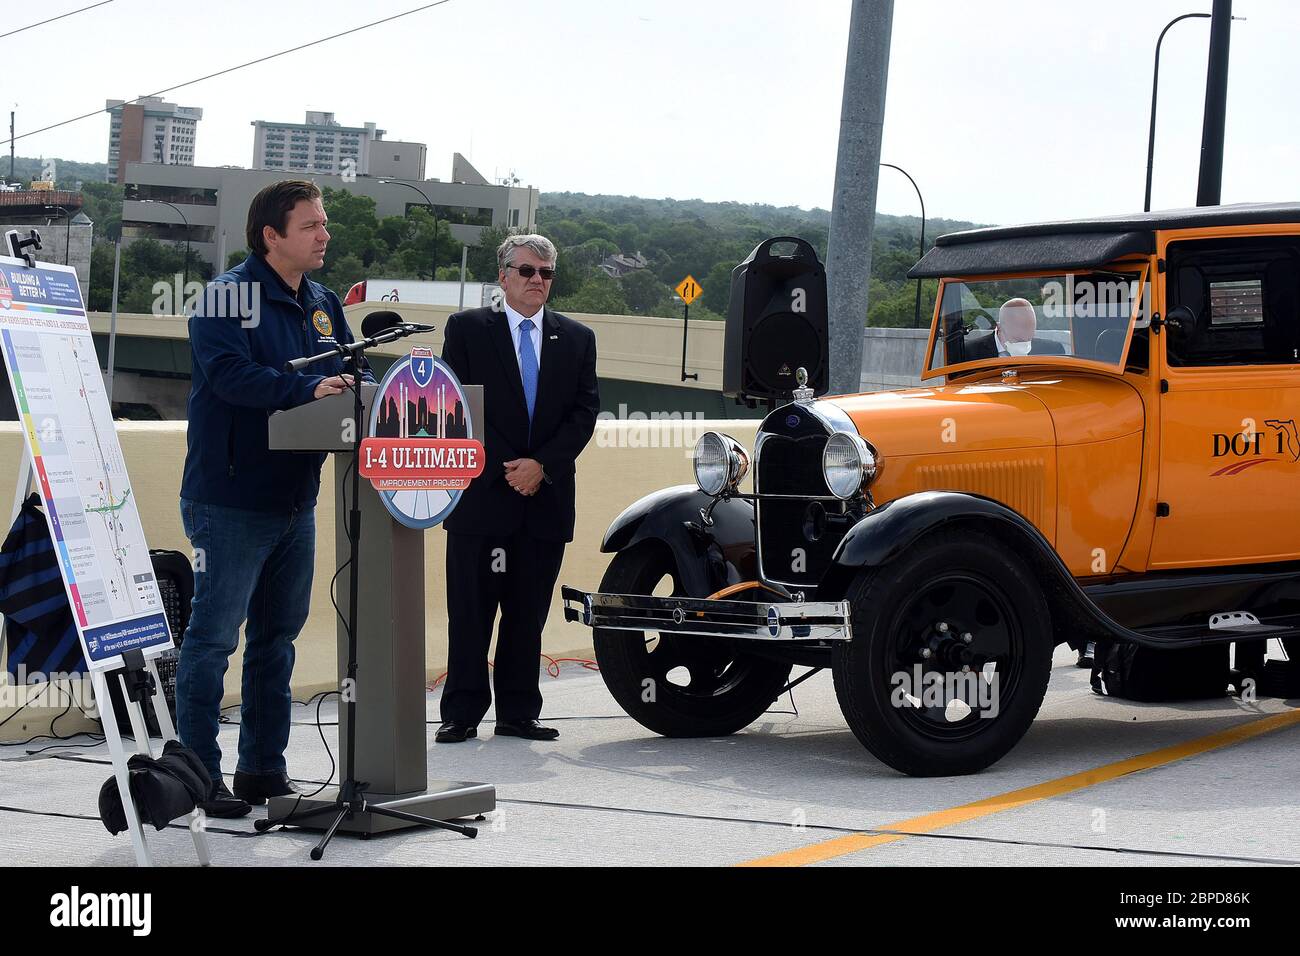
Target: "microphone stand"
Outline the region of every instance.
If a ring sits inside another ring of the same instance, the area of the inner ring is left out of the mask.
[[[358,650],[359,551],[361,528],[359,460],[362,437],[362,417],[364,412],[361,387],[362,355],[369,348],[414,334],[433,330],[431,326],[403,324],[332,350],[286,363],[285,371],[296,371],[331,357],[342,357],[352,376],[354,439],[351,484],[352,502],[348,515],[349,562],[348,661],[345,685],[354,689],[345,704],[347,711],[347,732],[345,744],[348,772],[339,789],[334,802],[302,811],[294,810],[285,816],[274,820],[269,817],[255,821],[254,829],[260,833],[280,824],[297,824],[304,820],[333,812],[335,816],[319,842],[310,852],[312,861],[319,861],[341,824],[358,813],[364,812],[428,827],[449,830],[473,839],[477,834],[477,828],[419,816],[381,803],[370,803],[366,797],[367,783],[355,778],[356,699]]]

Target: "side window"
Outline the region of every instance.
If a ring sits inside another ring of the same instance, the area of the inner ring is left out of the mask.
[[[1177,325],[1169,325],[1166,346],[1169,365],[1187,367],[1291,364],[1300,362],[1300,237],[1279,237],[1192,241],[1169,244],[1167,255],[1169,320],[1177,320]]]

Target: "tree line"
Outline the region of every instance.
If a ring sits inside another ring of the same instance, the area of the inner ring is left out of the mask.
[[[705,290],[691,307],[692,319],[719,320],[727,313],[731,272],[764,239],[781,234],[806,239],[825,262],[830,216],[827,210],[562,192],[542,194],[536,229],[554,242],[560,255],[550,303],[559,311],[680,317],[682,305],[672,289],[687,275],[693,275]],[[428,208],[415,206],[404,216],[379,216],[372,197],[328,188],[323,191],[332,237],[324,268],[312,276],[343,296],[354,283],[366,278],[459,280],[462,244],[451,236],[447,221],[435,221]],[[912,327],[915,315],[916,283],[905,276],[919,256],[919,217],[877,214],[873,242],[867,326]],[[150,312],[156,284],[185,271],[184,245],[137,238],[123,248],[119,296],[119,311]],[[95,310],[107,310],[111,302],[114,242],[120,237],[122,187],[110,183],[82,182],[85,214],[95,223],[88,305]],[[497,281],[495,248],[510,230],[497,226],[484,229],[479,244],[467,249],[467,281]],[[614,254],[645,257],[646,265],[616,279],[599,267]],[[952,220],[931,220],[926,223],[926,249],[936,235],[974,225]],[[928,326],[938,282],[922,282],[921,324]],[[212,268],[191,251],[190,279],[212,279]],[[246,249],[231,252],[222,267],[229,268],[246,258]]]
[[[567,276],[556,275],[557,308],[618,314],[681,315],[681,304],[672,289],[689,274],[704,287],[691,315],[716,320],[727,312],[732,271],[765,238],[788,235],[808,241],[825,263],[830,221],[829,210],[764,205],[569,193],[542,193],[537,230],[551,238],[572,266]],[[905,276],[919,256],[919,217],[876,215],[867,325],[910,327],[914,321],[916,284]],[[595,266],[614,252],[644,255],[648,265],[617,280],[611,279]],[[938,284],[932,280],[922,284],[921,324],[928,325]],[[927,222],[927,250],[934,235],[972,226],[968,223],[949,220]]]

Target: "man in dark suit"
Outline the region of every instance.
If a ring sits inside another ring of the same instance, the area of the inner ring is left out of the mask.
[[[1013,298],[1004,303],[999,310],[998,323],[994,331],[967,337],[964,344],[965,361],[1011,356],[1038,355],[1065,355],[1065,350],[1061,344],[1050,339],[1036,337],[1036,314],[1031,303],[1024,298]]]
[[[573,538],[575,515],[575,460],[593,435],[598,409],[595,333],[576,321],[545,308],[554,275],[556,252],[550,241],[539,235],[508,236],[497,251],[503,303],[452,315],[446,327],[442,358],[464,384],[483,385],[485,466],[447,520],[446,576],[449,626],[449,659],[437,743],[460,742],[473,736],[491,701],[487,657],[497,610],[501,612],[493,679],[496,695],[495,734],[542,740],[558,738],[558,731],[539,724],[542,700],[538,684],[542,634],[566,543]]]

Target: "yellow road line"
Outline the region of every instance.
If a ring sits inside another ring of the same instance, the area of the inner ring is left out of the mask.
[[[1300,723],[1300,709],[1244,723],[1204,737],[964,805],[927,814],[877,828],[906,833],[850,834],[796,849],[742,862],[738,866],[800,866],[824,861],[873,847],[905,839],[907,835],[924,834],[1080,790],[1133,773],[1161,766]]]

